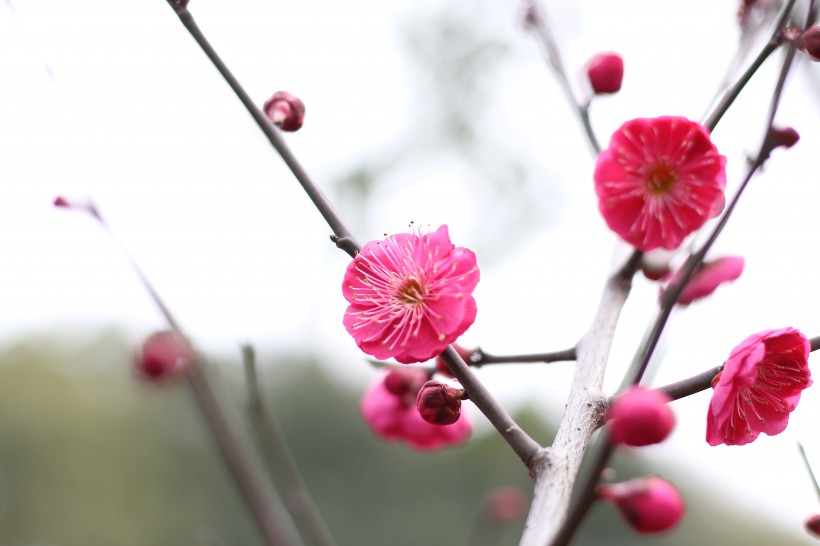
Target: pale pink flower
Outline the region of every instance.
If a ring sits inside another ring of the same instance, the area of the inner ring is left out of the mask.
[[[599,498],[613,502],[633,529],[641,533],[657,533],[671,529],[678,523],[685,513],[685,505],[680,494],[673,484],[655,475],[631,479],[625,482],[600,485],[597,491]]]
[[[417,393],[428,377],[426,372],[417,368],[408,367],[393,371],[379,378],[367,391],[362,400],[360,408],[364,419],[378,436],[388,441],[401,441],[418,450],[430,451],[462,443],[469,437],[473,426],[465,413],[454,423],[447,425],[438,425],[427,422],[420,415],[416,407]]]
[[[751,336],[735,348],[724,365],[724,369],[712,382],[714,389],[707,417],[706,441],[711,445],[741,445],[754,441],[761,432],[771,436],[781,433],[787,426],[790,412],[794,410],[804,389],[812,384],[808,361],[810,343],[802,333],[793,328],[764,331]]]
[[[609,146],[599,154],[594,171],[595,188],[599,201],[599,209],[610,229],[639,250],[647,251],[662,247],[671,250],[679,247],[687,236],[722,211],[724,205],[725,171],[725,157],[721,156],[710,139],[708,131],[701,125],[681,117],[661,117],[629,120],[612,135]]]
[[[607,419],[613,419],[608,430],[611,443],[616,444],[622,443],[631,446],[644,446],[659,443],[669,435],[675,424],[675,416],[668,404],[671,400],[664,392],[637,386],[631,388],[614,400],[607,414]]]
[[[705,262],[692,276],[677,299],[678,305],[686,305],[710,295],[723,283],[733,281],[740,277],[744,269],[745,261],[743,257],[737,256],[725,256],[709,262]],[[669,283],[660,289],[660,300],[664,297],[666,290],[680,279],[682,270],[678,270]]]
[[[343,283],[343,294],[350,304],[344,315],[344,325],[364,352],[378,359],[394,358],[401,363],[423,362],[438,355],[474,322],[477,309],[472,293],[479,280],[479,271],[474,253],[468,249],[454,246],[450,241],[447,225],[443,225],[435,232],[423,234],[407,233],[392,235],[381,241],[368,241],[347,268]]]

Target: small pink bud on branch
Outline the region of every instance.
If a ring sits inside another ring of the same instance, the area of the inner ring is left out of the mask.
[[[135,356],[134,363],[136,370],[140,376],[152,382],[164,382],[180,378],[195,364],[196,356],[191,344],[179,333],[172,331],[161,331],[153,334],[146,339]]]
[[[265,114],[271,121],[275,125],[284,131],[290,132],[294,132],[300,129],[303,125],[305,113],[305,106],[303,101],[287,92],[283,91],[279,91],[275,93],[264,103],[263,110]]]
[[[795,48],[808,54],[813,61],[820,61],[820,25],[815,25],[799,33],[794,40]]]
[[[622,58],[617,53],[601,53],[592,57],[587,65],[587,76],[591,86],[595,94],[612,94],[618,92],[621,87],[624,71],[624,66]]]
[[[672,400],[662,391],[647,389],[639,386],[630,388],[627,392],[615,399],[608,412],[607,418],[612,420],[609,429],[609,437],[613,444],[623,444],[631,446],[644,446],[659,443],[669,435],[675,424],[675,415],[667,404]]]
[[[597,494],[600,499],[613,502],[629,525],[639,533],[656,533],[666,531],[674,527],[678,523],[685,513],[685,506],[683,500],[678,491],[671,483],[657,476],[652,475],[614,484],[607,484],[599,486]]]

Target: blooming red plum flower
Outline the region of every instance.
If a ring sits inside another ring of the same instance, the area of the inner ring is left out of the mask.
[[[722,283],[736,280],[743,272],[745,261],[743,257],[737,256],[726,256],[705,263],[695,271],[677,299],[677,305],[687,305],[697,300],[711,295]],[[680,280],[682,269],[677,271],[668,284],[660,289],[660,299],[662,300],[668,288]]]
[[[802,333],[792,327],[765,331],[750,336],[733,350],[722,371],[713,381],[714,392],[709,407],[707,418],[706,440],[711,445],[741,445],[754,441],[762,432],[772,436],[781,433],[787,426],[790,412],[794,410],[804,389],[812,384],[808,361],[810,342]]]
[[[468,249],[454,246],[450,241],[447,225],[443,225],[434,232],[424,234],[406,233],[392,235],[381,241],[367,242],[348,267],[343,282],[343,293],[349,304],[344,316],[343,324],[364,352],[378,359],[394,358],[401,363],[412,363],[425,361],[438,355],[474,322],[477,310],[472,293],[479,280],[479,271],[474,253]]]
[[[614,503],[628,523],[637,531],[641,533],[655,533],[669,530],[677,524],[685,513],[685,506],[683,500],[678,491],[672,484],[655,475],[637,478],[624,482],[613,484],[604,484],[599,487],[597,493],[600,498]]]
[[[430,451],[464,442],[470,435],[473,426],[467,416],[463,415],[452,424],[446,425],[431,424],[423,419],[416,408],[417,393],[428,377],[426,372],[417,368],[408,367],[394,370],[379,378],[367,391],[362,400],[360,408],[364,419],[378,436],[388,441],[401,441],[418,450]]]
[[[613,420],[609,427],[609,438],[615,444],[624,444],[632,446],[644,446],[661,442],[669,435],[675,424],[674,414],[668,404],[670,398],[662,392],[637,386],[632,388],[614,400],[606,417]]]
[[[679,247],[686,237],[722,211],[724,205],[725,171],[725,157],[721,156],[710,139],[708,131],[701,125],[681,117],[637,118],[627,122],[612,135],[609,146],[598,155],[594,173],[595,188],[599,201],[599,209],[610,229],[639,250],[646,251],[661,248],[671,250]]]

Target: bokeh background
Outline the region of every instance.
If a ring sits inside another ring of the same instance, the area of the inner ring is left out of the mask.
[[[463,448],[425,455],[374,439],[358,415],[358,397],[375,373],[340,325],[345,303],[338,288],[348,258],[328,243],[329,229],[164,2],[6,0],[0,4],[0,379],[0,545],[259,544],[257,535],[219,461],[189,392],[184,387],[155,389],[138,382],[129,369],[132,347],[163,323],[112,238],[87,217],[51,207],[55,195],[93,200],[204,353],[239,424],[246,405],[239,344],[255,345],[265,391],[297,455],[310,488],[340,545],[516,544],[523,521],[494,525],[484,510],[485,496],[501,485],[530,488],[525,471],[479,414],[474,438]],[[569,348],[587,328],[614,256],[626,253],[598,216],[591,179],[593,160],[575,119],[533,39],[522,27],[518,1],[306,2],[193,0],[189,8],[220,53],[259,104],[277,89],[289,90],[307,103],[306,126],[287,140],[363,242],[416,225],[449,225],[454,243],[476,250],[482,270],[478,319],[462,341],[499,354]],[[714,252],[745,255],[748,267],[741,280],[673,316],[651,372],[651,383],[664,384],[720,364],[738,342],[758,330],[795,325],[810,336],[820,335],[816,204],[820,107],[817,65],[800,58],[791,75],[777,120],[800,131],[801,141],[790,151],[777,151],[748,191]],[[820,507],[795,445],[801,440],[814,464],[820,464],[819,397],[809,388],[785,433],[741,448],[711,448],[703,441],[708,392],[674,403],[680,424],[666,444],[620,455],[619,478],[656,471],[679,485],[687,498],[688,516],[677,531],[656,539],[634,536],[609,506],[596,507],[577,544],[810,544],[801,522]],[[740,39],[734,0],[585,2],[552,1],[545,3],[568,69],[580,91],[584,62],[597,51],[618,51],[627,65],[622,92],[592,104],[593,125],[602,141],[627,118],[671,114],[701,119],[733,61]],[[486,367],[480,376],[541,442],[548,442],[561,413],[573,365]],[[713,136],[727,158],[730,193],[759,142],[778,67],[777,54],[758,73]],[[656,306],[657,287],[639,278],[618,330],[606,386],[614,391]]]

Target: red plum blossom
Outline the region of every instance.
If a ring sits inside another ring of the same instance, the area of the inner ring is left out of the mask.
[[[599,209],[609,227],[624,240],[639,250],[648,251],[659,248],[671,250],[678,248],[686,237],[721,212],[724,206],[725,172],[725,157],[721,156],[712,142],[707,129],[697,123],[681,117],[636,118],[623,124],[612,136],[608,147],[598,155],[594,173],[595,188],[599,201]]]
[[[346,270],[342,288],[349,305],[344,316],[344,326],[364,352],[378,359],[394,358],[404,364],[426,361],[438,355],[470,327],[475,320],[477,309],[472,293],[480,278],[474,252],[451,244],[447,226],[443,225],[434,232],[423,234],[403,233],[390,236],[383,240],[367,242]]]
[[[711,445],[743,445],[755,440],[761,432],[771,436],[783,432],[788,424],[789,414],[795,409],[803,390],[812,384],[808,361],[810,342],[802,333],[792,327],[765,331],[750,336],[733,350],[722,371],[713,381],[714,390],[707,415],[706,441]]]

